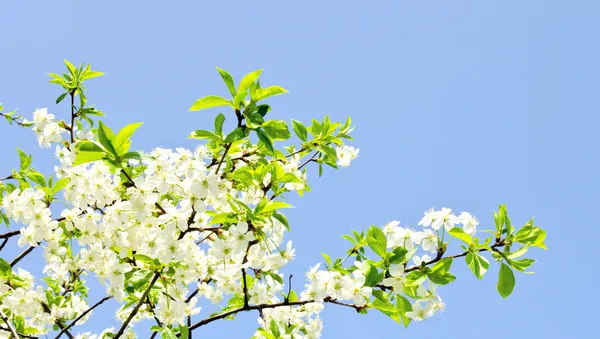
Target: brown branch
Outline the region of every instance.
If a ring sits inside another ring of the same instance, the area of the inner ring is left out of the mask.
[[[71,114],[70,133],[70,137],[71,143],[74,143],[74,124],[76,116],[75,112],[74,99],[75,90],[74,90],[69,93],[70,94],[71,104]]]
[[[15,230],[17,231],[13,231],[2,234],[0,234],[0,238],[9,238],[16,235],[20,234],[20,230]]]
[[[219,170],[220,169],[225,158],[228,152],[231,147],[232,144],[230,143],[226,145],[225,148],[223,155],[218,163],[217,167],[215,171],[215,174],[218,174]]]
[[[9,122],[10,124],[10,121],[14,122],[18,125],[24,128],[29,126],[26,125],[26,124],[21,121],[19,121],[19,119],[23,119],[23,117],[19,117],[15,118],[10,117],[5,114],[0,112],[0,116],[2,116],[8,119],[9,118],[10,118]]]
[[[13,267],[26,256],[33,251],[36,247],[37,246],[31,246],[25,250],[10,263],[10,266]]]
[[[144,292],[139,301],[130,314],[117,333],[114,337],[114,339],[117,339],[121,337],[129,324],[133,318],[137,313],[141,307],[144,302],[145,299],[148,295],[150,291],[160,276],[160,272],[156,272],[148,287]]]
[[[19,334],[18,333],[11,322],[9,320],[2,310],[0,308],[0,316],[2,319],[6,324],[12,335],[16,339],[20,338]]]
[[[445,257],[443,257],[444,252],[438,252],[438,255],[433,259],[429,261],[424,264],[426,266],[436,263],[443,259],[449,258],[453,259],[457,258],[464,257],[470,253],[470,251],[466,251],[459,254],[454,255]],[[490,247],[492,251],[498,251],[497,248],[505,246],[504,240],[500,240]],[[406,268],[403,273],[408,273],[413,271],[420,270],[421,265],[417,265]],[[379,284],[374,286],[384,290],[391,290],[391,287]],[[487,248],[482,248],[476,252],[484,252],[489,251]]]
[[[136,184],[126,171],[123,169],[121,169],[121,173],[123,173],[126,178],[127,178],[134,188],[137,188]],[[164,210],[162,206],[157,202],[156,201],[155,205],[161,212],[163,214],[167,214],[166,210]]]
[[[12,177],[14,176],[10,175],[2,178],[0,178],[0,181],[10,180],[14,178]]]
[[[66,327],[63,329],[61,331],[55,338],[56,339],[60,338],[61,335],[67,331],[79,321],[83,318],[94,309],[106,301],[112,298],[112,296],[107,296],[102,299],[92,306],[85,311],[75,319]]]
[[[272,304],[263,304],[246,306],[235,309],[210,317],[200,321],[188,327],[190,331],[217,320],[222,319],[235,314],[242,312],[254,310],[261,310],[271,308],[283,307],[290,306],[299,306],[311,303],[318,302],[314,300],[306,300],[304,301],[287,302],[285,301],[281,302]],[[336,300],[328,297],[323,300],[325,302],[334,304],[353,308],[360,312],[364,307],[343,303]]]
[[[321,152],[317,151],[312,155],[312,156],[301,165],[298,168],[299,171],[301,169],[305,166],[312,161],[317,161],[314,158]]]
[[[60,320],[61,319],[57,319],[53,322],[63,331],[60,332],[64,332],[70,339],[74,339],[75,338],[68,330],[65,326]],[[44,311],[45,312],[49,314],[53,313],[52,312],[48,305],[46,303],[42,302],[40,303]]]

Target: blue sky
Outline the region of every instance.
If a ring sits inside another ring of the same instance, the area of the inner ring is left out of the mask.
[[[29,2],[1,1],[0,6],[0,102],[28,116],[37,107],[47,107],[58,116],[67,116],[67,105],[54,105],[60,89],[48,83],[47,73],[63,71],[62,59],[90,63],[107,76],[88,82],[88,98],[107,114],[106,123],[117,128],[134,121],[146,121],[133,142],[136,148],[195,146],[186,137],[191,130],[211,126],[215,112],[186,112],[193,100],[208,94],[227,95],[214,66],[225,68],[237,77],[263,67],[262,83],[282,85],[291,93],[272,99],[273,118],[307,120],[327,114],[338,121],[351,114],[357,127],[354,136],[361,155],[348,170],[326,172],[322,179],[311,171],[313,193],[292,201],[297,208],[288,212],[298,259],[287,268],[299,278],[307,267],[321,260],[319,251],[342,255],[347,243],[339,237],[351,229],[364,229],[396,219],[414,227],[425,209],[434,206],[470,211],[479,217],[484,227],[492,224],[492,211],[498,203],[506,203],[513,222],[521,225],[534,215],[538,224],[548,230],[548,251],[533,251],[535,276],[517,275],[516,291],[505,301],[495,291],[497,268],[493,266],[482,281],[478,281],[461,261],[454,264],[458,281],[440,290],[448,306],[445,313],[406,329],[374,311],[363,317],[349,309],[326,308],[323,338],[427,338],[443,336],[471,338],[591,337],[599,298],[590,287],[597,286],[595,239],[600,235],[594,215],[599,203],[598,150],[600,51],[598,45],[600,4],[593,1],[491,1],[297,2],[265,1],[213,2],[173,1],[87,2],[75,1]],[[38,148],[31,133],[2,124],[0,130],[1,170],[17,166],[16,146],[32,154],[37,168],[49,174],[53,153]],[[256,327],[255,314],[243,314],[235,326],[225,321],[202,328],[204,337],[249,338]],[[106,307],[99,311],[103,318],[85,326],[93,331],[112,321],[114,308]],[[18,250],[10,246],[1,256],[12,258]],[[33,255],[22,264],[31,267],[38,265]]]

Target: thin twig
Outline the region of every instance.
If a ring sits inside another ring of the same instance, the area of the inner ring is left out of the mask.
[[[76,115],[75,114],[74,97],[75,91],[73,91],[68,94],[70,94],[71,104],[71,114],[70,133],[70,137],[71,143],[74,143],[74,123]]]
[[[217,320],[222,319],[240,312],[255,310],[260,310],[264,309],[281,307],[292,306],[299,306],[311,303],[318,302],[314,300],[303,300],[305,301],[285,302],[285,301],[277,303],[271,304],[263,304],[246,306],[235,309],[210,317],[200,321],[188,327],[190,331]],[[343,303],[331,298],[325,298],[323,302],[331,303],[356,309],[358,311],[362,310],[365,306],[358,306],[350,304]]]
[[[10,266],[13,267],[26,256],[36,248],[36,246],[31,246],[25,250],[10,263]]]
[[[0,308],[0,316],[4,322],[5,322],[8,327],[10,331],[14,337],[16,339],[20,338],[20,337],[13,325],[9,320],[2,310]]]
[[[112,298],[112,296],[107,296],[102,299],[92,306],[85,311],[75,319],[66,327],[63,329],[61,331],[55,338],[56,339],[60,338],[61,335],[67,331],[79,321],[83,318],[94,309],[106,301]]]
[[[156,272],[148,287],[144,292],[139,301],[130,314],[117,333],[114,337],[114,339],[117,339],[121,337],[129,324],[133,318],[137,313],[141,307],[144,302],[144,300],[148,295],[150,291],[160,276],[160,272]]]
[[[298,167],[298,170],[302,169],[305,166],[312,161],[316,161],[315,160],[314,158],[321,152],[317,151],[311,156],[311,157]]]
[[[220,168],[228,152],[231,147],[232,144],[230,143],[226,145],[223,155],[221,158],[215,171],[215,174],[218,174]]]

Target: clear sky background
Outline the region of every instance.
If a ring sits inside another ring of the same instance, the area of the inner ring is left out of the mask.
[[[107,114],[106,123],[116,129],[134,121],[146,121],[133,140],[136,148],[195,146],[195,142],[185,138],[192,129],[211,127],[215,112],[186,112],[195,99],[209,94],[226,95],[227,91],[214,67],[218,65],[238,78],[250,71],[264,67],[262,83],[282,85],[291,93],[272,99],[272,118],[308,120],[328,114],[339,121],[351,114],[357,127],[354,135],[361,154],[350,168],[340,171],[327,170],[321,179],[313,169],[310,174],[313,191],[302,199],[293,198],[296,209],[288,211],[297,258],[285,271],[294,273],[297,289],[305,268],[321,260],[319,251],[342,255],[347,246],[340,234],[397,219],[414,227],[425,209],[434,206],[470,211],[480,218],[483,227],[492,227],[492,211],[498,203],[506,203],[513,222],[521,225],[534,215],[538,224],[548,230],[548,251],[533,250],[535,276],[518,274],[515,292],[505,301],[495,291],[497,268],[494,264],[481,282],[476,279],[462,261],[454,264],[457,282],[439,290],[447,303],[447,312],[406,329],[374,310],[364,317],[350,310],[327,307],[322,316],[325,323],[323,338],[552,338],[595,338],[599,302],[597,264],[599,165],[598,139],[600,79],[600,4],[596,1],[400,1],[389,2],[313,1],[122,1],[0,1],[0,102],[29,116],[36,107],[47,107],[58,116],[68,117],[67,105],[53,104],[61,89],[48,83],[47,73],[63,71],[62,59],[90,63],[107,76],[89,81],[87,98]],[[0,132],[1,171],[17,166],[16,146],[34,155],[34,164],[49,175],[54,154],[38,148],[32,133],[1,123]],[[224,321],[203,327],[202,338],[250,338],[256,327],[256,314],[242,314],[236,323]],[[104,305],[84,328],[96,330],[112,324],[114,304]],[[27,268],[39,267],[39,249],[22,264]],[[13,247],[3,250],[2,257],[13,258],[19,250]]]

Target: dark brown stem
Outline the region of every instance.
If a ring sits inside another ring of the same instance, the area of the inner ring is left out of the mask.
[[[75,114],[74,97],[75,91],[73,91],[68,94],[70,94],[71,104],[71,119],[70,128],[69,133],[70,131],[70,137],[71,143],[74,143],[74,124],[76,116]]]
[[[14,122],[18,125],[24,128],[27,127],[22,121],[18,121],[24,117],[20,117],[16,118],[11,118],[12,122]],[[0,116],[7,117],[6,114],[0,112]]]
[[[232,144],[230,143],[225,146],[225,149],[220,161],[219,161],[216,169],[215,174],[218,174],[220,168]]]
[[[117,333],[114,337],[114,339],[117,339],[121,337],[129,324],[133,318],[138,312],[144,302],[150,291],[160,276],[160,272],[156,272],[148,287],[144,292],[139,301],[130,314]]]
[[[298,167],[298,171],[299,170],[301,169],[309,163],[313,161],[315,161],[315,157],[321,152],[317,151],[311,156],[311,157]]]
[[[105,297],[89,308],[81,314],[68,325],[68,326],[61,330],[61,332],[54,338],[56,339],[60,338],[61,335],[67,331],[94,309],[99,306],[106,301],[112,298],[111,296],[106,296],[108,297]]]
[[[135,183],[131,177],[125,170],[126,169],[121,169],[121,173],[125,174],[124,175],[132,185],[134,188],[138,188],[137,187]],[[161,212],[163,214],[167,214],[166,210],[164,210],[162,206],[157,202],[156,201],[155,205]]]
[[[0,316],[2,319],[6,324],[12,335],[16,339],[20,338],[20,337],[13,325],[9,320],[2,310],[0,308]]]
[[[35,249],[35,246],[31,246],[25,250],[10,263],[10,266],[13,267],[26,256],[30,253]]]
[[[65,333],[70,339],[74,339],[75,338],[68,330],[62,322],[58,319],[56,319],[54,323],[62,330],[61,332]],[[53,313],[52,312],[48,305],[45,303],[41,303],[41,305],[44,311],[45,312],[49,314]]]
[[[307,304],[317,302],[314,300],[306,300],[304,301],[287,302],[285,301],[281,302],[272,304],[267,304],[251,305],[238,308],[207,318],[189,326],[189,330],[191,331],[197,328],[217,320],[222,319],[240,312],[255,310],[260,310],[264,309],[281,307],[290,306],[299,306]],[[358,311],[362,310],[364,307],[343,303],[331,298],[326,298],[322,301],[326,302],[353,308]]]
[[[14,176],[10,175],[2,178],[0,178],[0,181],[4,181],[13,179],[13,177]]]

